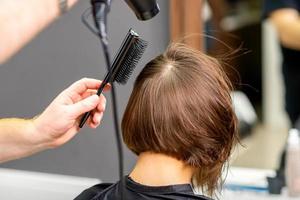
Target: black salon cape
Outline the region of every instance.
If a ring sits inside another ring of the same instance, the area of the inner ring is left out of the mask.
[[[144,200],[212,200],[204,196],[194,194],[191,185],[187,184],[175,185],[170,186],[152,187],[139,184],[135,182],[127,176],[124,179],[126,183],[125,189],[123,190],[124,194],[124,200],[133,200],[137,199]],[[117,200],[121,199],[120,194],[121,187],[121,183],[119,182],[113,184],[109,184],[105,183],[96,185],[82,192],[79,196],[74,199],[77,200]]]

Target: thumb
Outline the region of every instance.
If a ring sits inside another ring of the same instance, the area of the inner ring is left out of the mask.
[[[86,112],[90,111],[97,107],[97,106],[99,102],[99,96],[95,95],[92,95],[74,104],[69,106],[71,115],[77,118],[79,116]]]

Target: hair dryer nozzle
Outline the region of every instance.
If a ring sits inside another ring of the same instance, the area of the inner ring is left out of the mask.
[[[139,20],[147,20],[152,18],[158,14],[160,10],[159,7],[159,6],[156,1],[157,0],[125,0],[129,7],[132,9]]]

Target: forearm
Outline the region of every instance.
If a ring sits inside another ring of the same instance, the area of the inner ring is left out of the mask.
[[[40,115],[32,119],[20,119],[16,118],[0,119],[0,163],[28,156],[41,151],[58,147],[64,144],[73,138],[79,131],[79,126],[80,116],[89,111],[93,111],[88,121],[88,125],[92,128],[98,127],[105,111],[106,101],[105,97],[101,94],[100,98],[96,93],[101,84],[101,81],[94,79],[84,78],[76,82],[60,93]],[[106,85],[104,91],[108,91],[111,85]]]
[[[59,7],[58,0],[1,0],[0,3],[0,55],[0,64],[2,63],[14,54],[27,43],[50,23],[54,20],[59,16]],[[68,6],[70,7],[75,4],[77,0],[69,0]]]
[[[298,50],[300,50],[300,20],[299,16],[298,11],[297,11],[293,9],[281,9],[279,10],[274,12],[271,16],[271,20],[277,30],[280,40],[283,46],[293,49]]]
[[[30,155],[43,150],[44,146],[35,142],[36,136],[35,132],[35,128],[31,120],[20,119],[14,118],[10,118],[8,119],[0,119],[0,163],[7,161],[16,159]]]

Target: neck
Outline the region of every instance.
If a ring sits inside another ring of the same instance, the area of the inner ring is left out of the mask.
[[[144,152],[139,155],[137,162],[133,170],[129,175],[134,181],[139,183],[143,185],[152,186],[162,186],[180,184],[184,184],[191,183],[193,173],[193,169],[182,161],[176,159],[172,157],[161,154],[156,153]]]

